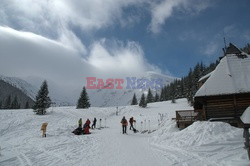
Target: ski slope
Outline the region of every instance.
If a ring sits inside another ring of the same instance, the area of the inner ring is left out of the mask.
[[[242,129],[234,128],[227,124],[219,122],[197,122],[182,131],[178,130],[175,125],[175,121],[170,120],[175,116],[175,110],[190,109],[185,99],[179,99],[174,105],[170,101],[149,104],[145,109],[135,106],[113,107],[99,108],[95,107],[85,110],[83,109],[77,110],[73,107],[62,107],[50,108],[47,115],[41,116],[36,115],[30,110],[0,110],[0,144],[1,148],[0,165],[19,165],[23,166],[30,165],[68,165],[72,166],[76,165],[103,166],[150,166],[155,165],[159,166],[174,165],[242,165],[250,165],[246,151],[243,147]],[[77,126],[77,122],[79,118],[83,118],[84,123],[88,117],[92,121],[95,116],[98,120],[97,127],[102,129],[91,130],[92,134],[78,136],[71,133]],[[136,128],[140,131],[148,130],[151,132],[139,133],[134,133],[128,129],[126,134],[122,134],[120,120],[125,115],[128,121],[132,115],[136,121]],[[48,122],[47,133],[47,138],[42,138],[40,129],[42,122]],[[115,114],[118,109],[118,115]],[[100,125],[100,117],[102,120]]]

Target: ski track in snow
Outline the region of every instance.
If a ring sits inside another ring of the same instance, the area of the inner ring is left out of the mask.
[[[205,165],[209,166],[226,165],[236,165],[226,161],[233,159],[237,161],[237,156],[241,156],[239,160],[245,161],[240,165],[250,165],[246,160],[246,155],[242,155],[243,150],[243,141],[234,139],[224,143],[211,142],[197,146],[192,141],[188,147],[181,146],[182,142],[175,144],[160,142],[152,138],[162,133],[157,131],[150,134],[133,133],[128,127],[127,134],[122,134],[120,120],[125,115],[128,121],[130,116],[134,116],[137,121],[137,130],[144,130],[149,124],[143,124],[150,121],[150,130],[154,130],[158,128],[158,113],[164,113],[164,120],[159,127],[169,126],[169,132],[178,132],[171,119],[175,114],[175,111],[169,112],[171,110],[189,109],[185,101],[180,100],[178,104],[170,104],[170,102],[155,104],[151,104],[149,108],[143,109],[136,106],[128,106],[120,107],[118,111],[119,115],[115,115],[116,111],[116,107],[99,108],[91,108],[87,110],[77,110],[72,107],[50,108],[47,115],[41,116],[34,115],[33,110],[2,110],[0,113],[1,126],[0,124],[0,143],[1,149],[0,162],[0,166],[10,165],[11,166],[19,165],[23,166],[44,165],[52,166],[59,165],[65,165],[76,166],[80,165],[99,166],[142,166],[159,166],[174,165],[178,166],[189,165]],[[84,123],[88,117],[92,121],[95,116],[98,120],[97,127],[101,126],[98,119],[102,118],[102,129],[91,130],[92,134],[76,136],[71,133],[77,126],[77,122],[79,118],[83,118]],[[48,122],[47,133],[47,138],[42,138],[40,129],[42,122]],[[205,136],[203,132],[195,141],[202,142]],[[106,124],[104,120],[106,117]],[[159,135],[156,139],[160,138]]]

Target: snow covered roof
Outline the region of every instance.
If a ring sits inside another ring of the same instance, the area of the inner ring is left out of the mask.
[[[199,82],[209,77],[210,77],[210,76],[213,72],[213,71],[209,73],[199,79],[198,82]]]
[[[240,118],[241,120],[244,124],[250,124],[250,105],[244,112]]]
[[[211,75],[208,79],[198,91],[196,92],[195,97],[202,96],[212,96],[216,95],[233,94],[250,92],[250,56],[243,52],[239,55],[240,54],[228,54],[222,58],[220,62],[216,68],[211,74]]]

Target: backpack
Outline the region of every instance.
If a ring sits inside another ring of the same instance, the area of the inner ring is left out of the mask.
[[[127,122],[126,119],[122,119],[121,123],[124,124],[128,123]]]

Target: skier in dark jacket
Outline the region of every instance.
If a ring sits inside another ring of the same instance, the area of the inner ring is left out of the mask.
[[[96,123],[97,119],[95,118],[94,118],[92,126],[92,129],[96,128]]]
[[[130,131],[132,129],[133,131],[134,127],[133,126],[134,120],[132,116],[129,121],[130,125]]]
[[[122,126],[123,134],[126,134],[127,126],[128,124],[126,119],[124,115],[121,121]]]

